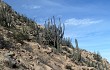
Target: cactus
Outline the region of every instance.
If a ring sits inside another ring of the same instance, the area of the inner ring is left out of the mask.
[[[61,46],[64,33],[65,28],[64,23],[62,26],[60,19],[59,20],[59,24],[57,27],[56,23],[55,18],[54,16],[52,21],[52,18],[50,21],[48,18],[48,24],[46,21],[45,23],[44,27],[45,25],[45,30],[44,28],[45,32],[44,30],[45,34],[44,32],[46,41],[50,41],[49,42],[48,44],[52,44],[56,49],[60,50],[60,46]]]
[[[77,62],[81,61],[81,51],[79,50],[77,38],[76,40],[75,38],[76,50],[73,50],[73,60],[75,60]]]
[[[0,22],[2,26],[7,27],[11,27],[12,26],[11,22],[12,22],[10,11],[11,12],[10,8],[11,10],[11,6],[7,5],[6,6],[5,8],[2,4],[1,6],[3,7],[0,9],[0,20],[1,18]]]
[[[77,39],[75,39],[76,49],[79,50],[78,43]]]
[[[69,37],[67,38],[63,38],[62,40],[62,44],[63,46],[67,46],[74,49],[74,48],[71,41],[73,40],[69,38]]]
[[[33,30],[33,31],[36,36],[37,42],[41,44],[41,40],[43,39],[40,39],[40,35],[39,32],[40,34],[40,29],[36,23],[35,25],[35,29],[36,31]]]
[[[94,54],[94,58],[95,60],[100,61],[102,60],[102,58],[99,52],[95,53]]]

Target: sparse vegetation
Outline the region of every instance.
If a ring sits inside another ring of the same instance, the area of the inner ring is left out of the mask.
[[[73,60],[77,63],[81,62],[81,52],[78,46],[78,42],[76,38],[75,41],[76,47],[74,51],[73,49]]]
[[[0,36],[0,49],[6,48],[8,48],[6,49],[11,48],[11,43],[10,42],[5,40],[1,34]]]
[[[71,48],[74,48],[72,44],[72,40],[69,38],[63,38],[62,40],[62,44],[63,46],[67,46]]]
[[[102,58],[99,52],[93,54],[95,55],[93,56],[95,60],[100,61],[102,60]]]
[[[75,39],[75,43],[76,47],[73,46],[71,38],[65,38],[64,35],[65,29],[65,25],[62,23],[61,22],[60,17],[57,23],[57,19],[56,21],[55,17],[53,17],[47,21],[45,21],[44,27],[40,25],[37,24],[34,20],[30,19],[24,15],[18,13],[13,10],[12,10],[11,6],[10,6],[3,2],[3,3],[0,2],[0,37],[0,49],[6,48],[10,48],[13,44],[15,48],[16,46],[16,45],[20,45],[19,50],[17,49],[18,52],[20,49],[20,52],[18,53],[22,52],[24,55],[24,53],[28,52],[31,60],[39,60],[38,65],[41,61],[42,66],[44,64],[46,64],[51,67],[57,66],[58,67],[60,68],[60,64],[59,67],[56,62],[52,65],[49,64],[49,61],[51,64],[51,61],[47,59],[50,58],[54,58],[50,60],[57,59],[54,61],[58,62],[57,61],[62,63],[61,65],[67,61],[69,60],[69,63],[72,63],[78,66],[78,65],[83,66],[93,67],[97,70],[109,70],[109,67],[106,65],[110,63],[108,63],[103,61],[103,60],[100,54],[98,53],[91,54],[89,57],[90,53],[87,53],[89,51],[81,50],[78,45],[78,41],[79,40]],[[44,46],[47,46],[44,51],[39,51],[42,49],[44,49],[44,47],[40,47],[40,46],[34,44],[32,45],[26,45],[25,41],[26,42],[31,42],[37,43]],[[65,68],[72,70],[70,69],[74,68],[72,64],[65,64]],[[37,54],[32,51],[36,51],[36,47],[40,49],[38,50],[37,48]],[[36,58],[30,55],[34,53],[35,56],[36,54]],[[10,58],[14,61],[16,61],[13,56],[13,58]],[[43,55],[47,55],[48,58],[44,58],[45,56]],[[65,58],[64,59],[64,54],[67,57]],[[58,58],[55,57],[58,56],[62,56]],[[28,65],[27,67],[23,65],[25,69],[26,67],[27,69]],[[34,66],[34,64],[30,64],[33,66]],[[20,63],[20,60],[17,61]],[[18,54],[21,56],[22,54]],[[16,50],[14,47],[13,49]],[[33,47],[35,48],[34,50]],[[46,50],[48,49],[49,51]],[[87,56],[85,55],[86,54],[87,54]],[[0,66],[1,68],[1,64]],[[31,68],[30,70],[32,70]],[[40,56],[41,55],[43,56]],[[38,57],[39,56],[41,57]],[[37,61],[36,62],[37,64]],[[85,52],[85,54],[84,53]]]

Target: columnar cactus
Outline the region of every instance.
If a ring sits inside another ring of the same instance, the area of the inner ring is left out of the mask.
[[[11,18],[11,14],[9,14],[11,7],[12,6],[5,5],[8,7],[3,7],[5,6],[1,5],[0,12],[0,21],[1,25],[7,27],[11,27],[12,26],[11,22],[12,22]]]
[[[76,40],[75,38],[76,49],[78,50],[79,49],[78,44],[77,38]]]
[[[62,26],[60,19],[59,20],[59,25],[57,27],[56,23],[55,18],[54,16],[52,21],[52,19],[50,20],[48,20],[48,25],[45,21],[45,32],[44,30],[45,34],[45,39],[51,43],[52,44],[53,42],[53,45],[55,48],[60,49],[60,45],[61,45],[64,33],[65,28],[64,23]]]
[[[73,60],[77,61],[77,62],[81,61],[81,52],[78,46],[78,42],[76,38],[75,40],[76,48],[76,50],[73,50]]]

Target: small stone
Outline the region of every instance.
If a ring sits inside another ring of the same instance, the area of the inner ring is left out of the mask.
[[[5,53],[6,58],[8,56],[12,57],[15,56],[15,53],[10,51],[9,53]]]

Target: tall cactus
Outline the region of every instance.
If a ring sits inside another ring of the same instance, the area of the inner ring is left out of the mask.
[[[59,25],[57,26],[56,24],[55,17],[52,18],[54,19],[48,20],[48,24],[47,25],[45,21],[45,30],[46,40],[49,40],[49,42],[53,42],[53,46],[58,49],[60,49],[60,47],[63,37],[65,28],[64,23],[62,26],[60,19],[59,20]]]
[[[76,48],[77,54],[76,59],[78,62],[81,61],[81,52],[78,46],[78,42],[76,38],[75,40]]]
[[[79,49],[78,44],[77,38],[76,40],[75,38],[76,49]]]
[[[10,11],[11,7],[12,6],[6,5],[8,7],[5,7],[2,5],[1,4],[2,8],[0,8],[0,21],[1,25],[7,27],[11,27],[12,26],[11,22],[12,22]]]
[[[37,42],[41,44],[41,41],[39,33],[40,35],[40,29],[36,23],[35,25],[35,30],[37,31],[34,31],[34,35],[35,33],[37,37]]]

